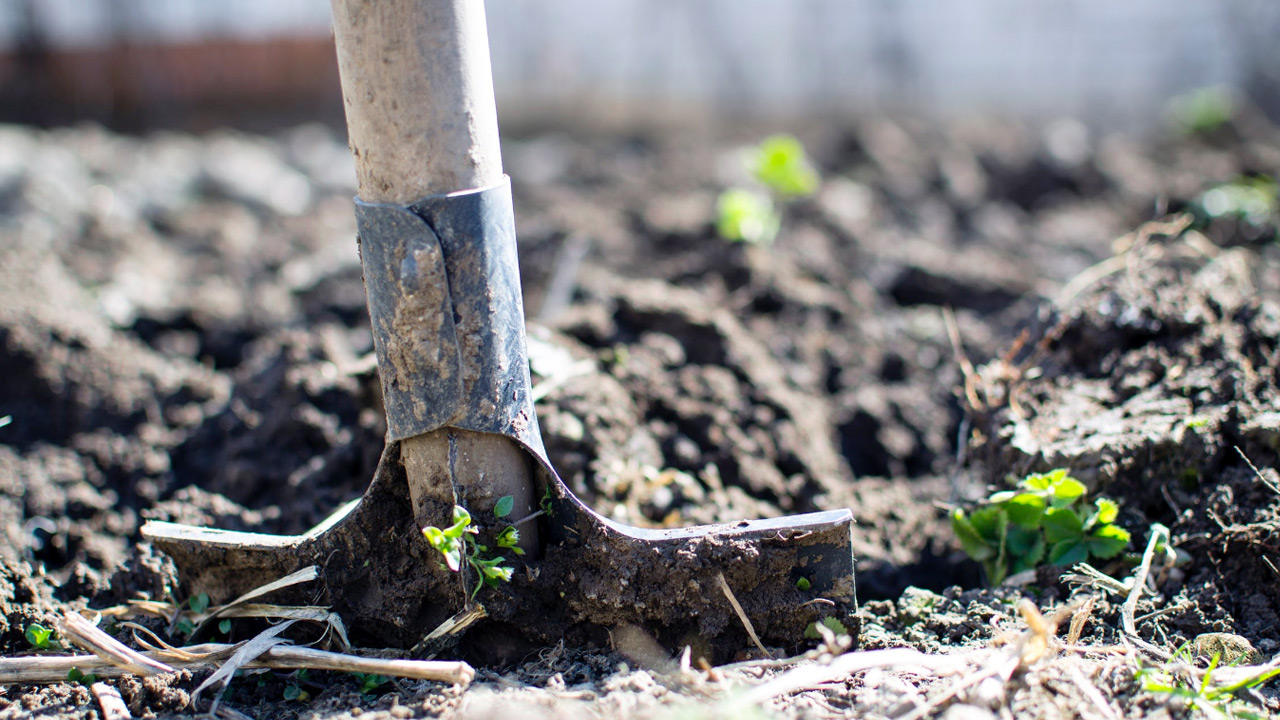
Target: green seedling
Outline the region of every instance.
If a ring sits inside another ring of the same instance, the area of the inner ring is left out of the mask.
[[[69,682],[81,684],[87,687],[98,681],[97,675],[91,673],[86,674],[78,668],[74,667],[68,671],[67,678]]]
[[[818,189],[819,177],[806,156],[805,149],[799,140],[790,135],[780,134],[766,138],[754,151],[748,162],[749,168],[757,179],[773,192],[782,197],[800,197],[812,195]]]
[[[989,582],[997,586],[1010,575],[1033,569],[1044,563],[1068,567],[1093,557],[1104,559],[1115,557],[1129,545],[1130,533],[1114,524],[1118,514],[1118,505],[1112,500],[1099,497],[1090,508],[1085,502],[1086,487],[1061,468],[1047,473],[1029,475],[1018,484],[1020,489],[993,493],[985,503],[967,512],[959,507],[951,513],[952,528],[966,553],[983,565]]]
[[[768,137],[749,152],[745,163],[753,179],[763,186],[764,191],[735,187],[722,192],[717,202],[717,231],[721,238],[732,241],[768,245],[776,236],[782,222],[777,202],[811,195],[817,191],[820,182],[818,174],[807,158],[803,145],[793,136],[780,134]]]
[[[390,682],[389,678],[385,676],[377,674],[352,673],[360,684],[360,693],[366,695],[372,695],[381,687]]]
[[[1277,210],[1277,195],[1278,189],[1276,181],[1268,176],[1243,176],[1205,191],[1199,198],[1196,204],[1203,215],[1211,219],[1222,218],[1238,219],[1254,226],[1262,226],[1274,217]]]
[[[821,624],[837,636],[846,635],[850,635],[846,626],[836,618],[828,616],[822,619]],[[817,623],[810,623],[803,634],[806,639],[816,640],[821,638],[821,634],[817,627]]]
[[[1175,98],[1169,103],[1168,114],[1174,125],[1181,132],[1187,134],[1204,134],[1213,132],[1231,121],[1235,116],[1237,108],[1235,97],[1230,89],[1222,86],[1212,86],[1198,89]]]
[[[191,611],[197,614],[202,614],[209,608],[211,601],[207,593],[201,593],[188,599],[188,606]]]
[[[453,512],[453,525],[444,529],[433,526],[425,527],[422,532],[429,544],[443,556],[445,568],[458,573],[464,565],[470,566],[476,573],[478,579],[470,596],[473,600],[483,586],[496,587],[502,582],[509,582],[514,568],[501,564],[506,561],[504,556],[488,557],[489,548],[476,540],[479,530],[473,525],[470,513],[462,506],[455,506]],[[508,549],[517,555],[523,555],[525,551],[518,547],[519,535],[515,526],[506,526],[494,539],[499,548]],[[515,505],[511,495],[500,498],[494,509],[495,517],[499,519],[509,514]]]
[[[545,489],[542,497],[539,502],[539,510],[548,516],[553,516],[554,514],[552,492],[550,483],[548,483]]]
[[[300,685],[308,680],[309,672],[306,668],[299,670],[292,674],[289,682],[284,689],[282,695],[284,700],[289,701],[296,701],[305,703],[311,699],[310,693]]]
[[[1141,681],[1144,690],[1151,693],[1179,699],[1210,717],[1258,720],[1270,716],[1263,712],[1258,712],[1236,696],[1240,691],[1255,689],[1280,674],[1280,668],[1268,668],[1237,682],[1227,683],[1218,682],[1213,676],[1220,663],[1221,655],[1215,652],[1199,682],[1169,667],[1140,667],[1134,676]],[[1183,668],[1194,666],[1190,642],[1175,651],[1170,663]]]
[[[25,637],[27,641],[33,648],[44,651],[57,650],[61,649],[60,644],[54,636],[54,630],[37,623],[33,623],[25,629]]]
[[[802,591],[808,591],[811,587],[811,582],[807,578],[802,576],[797,580],[796,585],[797,588]]]
[[[717,232],[723,239],[758,244],[768,244],[775,238],[780,227],[780,218],[770,197],[762,193],[740,188],[731,188],[720,195],[717,202]]]
[[[230,619],[224,619],[219,622],[218,627],[219,632],[223,635],[229,635],[231,631],[232,624]]]

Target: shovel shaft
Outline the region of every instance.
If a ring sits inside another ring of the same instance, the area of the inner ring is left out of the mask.
[[[355,159],[360,198],[366,202],[406,205],[425,197],[494,186],[503,178],[483,0],[332,0],[335,38],[351,150]],[[528,457],[514,442],[502,436],[445,428],[404,440],[402,452],[416,518],[421,526],[449,521],[448,509],[457,502],[479,512],[488,511],[501,496],[512,495],[517,518],[532,512],[535,498]],[[536,547],[536,534],[525,528],[520,544],[531,553]]]
[[[351,149],[355,158],[359,192],[364,201],[406,204],[425,196],[491,186],[502,179],[502,167],[484,9],[482,0],[332,0],[335,40]]]

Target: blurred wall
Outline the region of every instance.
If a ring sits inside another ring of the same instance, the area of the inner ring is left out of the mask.
[[[1102,124],[1139,128],[1158,124],[1167,98],[1192,88],[1221,83],[1246,90],[1262,104],[1272,106],[1280,88],[1280,2],[1270,0],[841,0],[488,0],[495,82],[505,125],[531,121],[630,122],[741,113],[772,118],[893,111],[933,114],[988,112],[1035,117],[1071,115]],[[327,0],[0,0],[0,116],[18,119],[40,95],[80,116],[118,116],[163,111],[168,101],[173,122],[229,104],[303,115],[339,115]],[[58,121],[55,107],[30,119]],[[38,66],[40,55],[73,59]]]

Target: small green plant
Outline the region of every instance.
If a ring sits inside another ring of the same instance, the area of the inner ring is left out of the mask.
[[[803,145],[793,136],[780,134],[768,137],[748,153],[745,164],[753,179],[763,187],[763,191],[739,187],[729,188],[722,193],[717,202],[717,232],[724,240],[766,244],[775,239],[781,224],[781,219],[776,202],[811,195],[818,189],[819,175],[807,158]]]
[[[837,636],[850,634],[846,626],[836,618],[828,616],[821,619],[821,624]],[[821,638],[821,634],[818,629],[817,623],[811,623],[805,628],[804,636],[806,639],[815,640]]]
[[[81,684],[87,687],[98,681],[97,676],[92,673],[86,674],[78,668],[72,667],[68,672],[67,678],[69,682]]]
[[[1213,187],[1203,193],[1197,201],[1198,208],[1208,219],[1231,218],[1240,220],[1255,226],[1261,226],[1273,218],[1277,210],[1278,188],[1275,180],[1265,175],[1241,176],[1230,182]]]
[[[38,623],[32,623],[25,629],[25,637],[27,641],[33,648],[44,651],[55,650],[62,649],[54,635],[54,631]]]
[[[741,188],[731,188],[720,195],[717,202],[717,233],[726,240],[747,242],[755,244],[766,244],[771,242],[776,236],[780,227],[780,218],[771,198],[763,193]]]
[[[783,197],[800,197],[812,195],[818,189],[819,177],[807,158],[803,145],[793,136],[781,134],[766,138],[751,155],[748,161],[749,168],[757,179],[773,192]]]
[[[283,699],[287,701],[308,702],[311,698],[310,693],[301,686],[309,680],[309,672],[306,668],[295,671],[291,676],[282,693]]]
[[[372,695],[381,687],[390,682],[389,678],[382,675],[376,674],[352,673],[360,684],[360,693],[366,695]]]
[[[983,565],[989,582],[998,586],[1009,575],[1033,569],[1047,559],[1048,564],[1068,567],[1093,557],[1105,559],[1119,555],[1129,544],[1130,533],[1114,524],[1119,508],[1114,501],[1099,497],[1091,507],[1085,503],[1085,486],[1061,468],[1046,473],[1029,475],[1018,484],[1020,489],[993,493],[985,503],[967,512],[959,507],[952,512],[951,525],[965,552]]]
[[[471,594],[473,600],[483,586],[497,587],[500,582],[510,582],[514,568],[501,564],[506,561],[504,556],[488,557],[489,548],[476,540],[479,530],[473,525],[470,513],[460,505],[453,508],[453,525],[447,528],[428,526],[422,532],[429,544],[443,556],[445,565],[450,571],[459,572],[464,565],[470,566],[476,573],[478,580]],[[495,538],[496,547],[510,550],[517,555],[524,555],[524,550],[518,547],[519,537],[518,530],[512,525],[502,529]],[[511,496],[500,498],[494,509],[495,518],[501,519],[510,513],[515,503]]]
[[[1233,92],[1228,88],[1220,86],[1211,86],[1198,89],[1174,98],[1168,105],[1168,114],[1176,129],[1185,134],[1203,134],[1212,132],[1225,125],[1235,117],[1237,105]]]
[[[1190,643],[1186,643],[1175,652],[1169,665],[1162,667],[1139,667],[1135,674],[1146,692],[1178,699],[1211,717],[1253,720],[1260,720],[1270,715],[1255,710],[1236,696],[1243,690],[1255,689],[1280,674],[1280,668],[1269,668],[1237,682],[1221,683],[1214,678],[1214,672],[1220,664],[1221,653],[1214,654],[1198,683],[1185,673],[1171,668],[1173,664],[1183,668],[1195,666]]]
[[[808,591],[811,587],[811,583],[809,579],[802,576],[797,580],[796,585],[797,588],[802,591]]]

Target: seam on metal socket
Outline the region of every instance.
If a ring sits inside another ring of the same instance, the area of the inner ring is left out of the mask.
[[[525,326],[509,178],[490,188],[427,197],[406,206],[355,201],[363,270],[391,440],[401,440],[447,426],[505,435],[523,444],[549,469],[533,409],[525,343]]]

